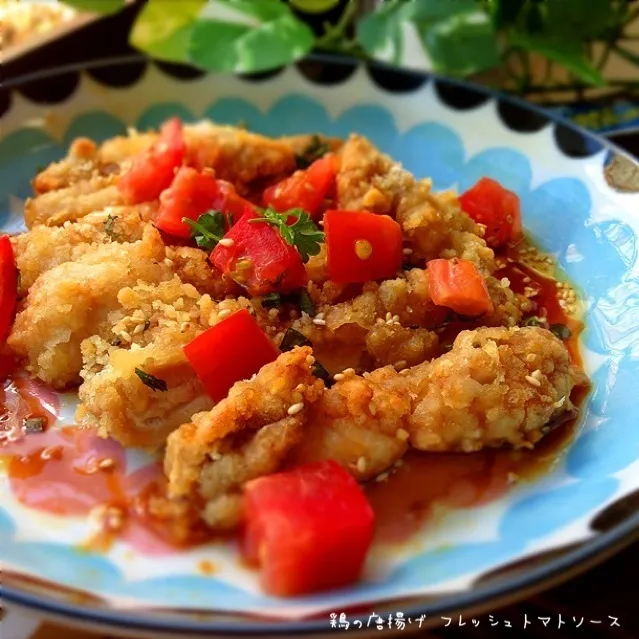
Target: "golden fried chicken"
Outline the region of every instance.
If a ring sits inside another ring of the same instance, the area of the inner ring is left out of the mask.
[[[487,447],[507,446],[532,448],[543,436],[551,422],[572,407],[570,395],[573,388],[584,383],[583,373],[571,363],[569,354],[563,343],[549,331],[538,327],[484,328],[459,333],[450,352],[431,362],[412,369],[405,379],[416,395],[407,428],[412,446],[425,451],[475,451]]]
[[[155,207],[149,204],[134,206],[108,207],[104,210],[89,214],[77,222],[66,222],[61,226],[52,227],[40,225],[12,238],[17,267],[20,273],[20,297],[24,296],[35,281],[42,273],[65,262],[75,261],[83,255],[93,252],[99,245],[112,242],[134,242],[141,239],[145,225],[151,218]]]
[[[32,286],[17,315],[8,340],[9,346],[19,357],[25,359],[27,371],[59,390],[80,381],[79,374],[82,367],[81,342],[92,335],[105,335],[110,332],[109,313],[118,306],[117,295],[121,289],[140,280],[159,282],[172,276],[171,268],[164,262],[165,250],[159,234],[151,225],[144,230],[143,238],[138,242],[118,244],[114,243],[100,245],[74,262],[63,263],[42,274]]]
[[[197,494],[208,504],[204,512],[211,526],[227,528],[237,523],[237,510],[229,506],[228,497],[239,492],[243,483],[253,478],[276,471],[290,450],[301,438],[301,429],[309,409],[322,395],[323,382],[315,378],[312,371],[314,360],[310,347],[300,347],[279,356],[277,360],[263,367],[252,380],[236,383],[227,397],[210,412],[194,415],[191,422],[183,425],[168,437],[165,466],[171,496],[180,497]]]

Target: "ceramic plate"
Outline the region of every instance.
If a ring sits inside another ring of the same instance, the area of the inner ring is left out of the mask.
[[[582,568],[631,538],[639,525],[639,516],[628,507],[639,488],[639,434],[634,411],[639,363],[639,265],[637,245],[639,194],[632,190],[638,167],[606,143],[527,105],[465,84],[416,73],[317,59],[275,73],[245,78],[201,74],[182,68],[136,60],[32,79],[1,94],[0,189],[0,230],[13,233],[23,229],[22,209],[37,168],[63,156],[70,141],[81,135],[100,141],[125,132],[129,125],[144,130],[175,114],[187,121],[208,118],[221,123],[246,124],[251,130],[271,135],[317,132],[344,137],[355,131],[365,135],[418,176],[431,176],[436,188],[466,189],[482,176],[491,176],[520,195],[524,224],[536,242],[557,258],[559,274],[577,284],[587,308],[581,342],[584,364],[594,386],[583,404],[575,438],[541,476],[509,486],[498,476],[491,488],[482,488],[463,472],[454,479],[455,490],[466,489],[467,498],[454,500],[443,494],[441,507],[421,522],[411,536],[378,544],[369,559],[363,581],[350,588],[286,601],[261,594],[254,574],[239,563],[236,546],[221,542],[177,553],[141,534],[130,534],[101,552],[85,545],[91,529],[85,513],[92,495],[68,495],[79,504],[73,517],[45,513],[36,502],[48,496],[25,496],[4,471],[0,477],[0,557],[7,577],[2,585],[4,600],[77,621],[157,633],[242,634],[330,632],[330,612],[367,620],[372,609],[379,614],[402,610],[406,616],[427,615],[424,624],[437,623],[446,611],[478,610],[498,605]],[[104,444],[127,468],[127,480],[138,481],[154,462],[140,454]],[[60,425],[72,419],[75,395],[48,397]]]

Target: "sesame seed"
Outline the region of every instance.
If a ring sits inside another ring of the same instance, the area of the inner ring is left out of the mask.
[[[536,378],[531,376],[532,375],[525,375],[525,380],[532,385],[536,387],[540,387],[541,386],[541,382],[537,379]]]
[[[556,408],[561,408],[564,404],[566,400],[566,396],[562,396],[559,400],[553,403],[553,407]]]
[[[373,416],[376,415],[377,411],[377,409],[374,403],[370,401],[369,406],[369,411]]]
[[[169,258],[165,258],[164,260],[164,264],[169,267],[173,267],[174,265],[174,261]]]
[[[121,331],[119,334],[119,337],[123,340],[129,343],[131,343],[132,342],[132,338],[130,334],[129,333],[125,331]]]
[[[529,362],[531,362],[535,361],[536,357],[536,355],[532,353],[528,353],[526,356],[526,360]]]
[[[326,326],[326,320],[319,318],[315,317],[312,321],[314,325],[321,326]]]
[[[363,473],[366,471],[367,461],[365,457],[364,456],[360,456],[357,461],[357,468],[358,472]]]
[[[413,249],[409,248],[404,248],[403,250],[403,254],[407,256],[412,255],[413,253]]]
[[[145,325],[143,324],[139,324],[134,328],[133,333],[135,335],[137,335],[141,333],[145,330]]]
[[[358,258],[362,260],[366,260],[370,258],[372,254],[373,250],[371,243],[366,240],[357,240],[355,243],[355,252]]]
[[[103,470],[105,470],[113,468],[115,464],[115,461],[111,458],[106,458],[102,460],[98,463],[98,467]]]
[[[382,318],[377,318],[376,320],[376,324],[380,325],[384,325],[386,323],[384,319]]]
[[[527,276],[525,277],[524,277],[522,281],[525,283],[529,283],[531,282],[531,278]]]
[[[211,452],[213,453],[209,453],[209,457],[210,457],[212,461],[218,461],[222,459],[222,454],[218,452]]]
[[[320,220],[319,223],[320,226],[324,226],[324,220]]]
[[[565,300],[561,299],[559,301],[559,305],[560,307],[565,309],[566,305],[567,305]]]
[[[325,317],[325,313],[323,312],[319,312],[321,313],[317,313],[315,317],[317,319],[324,319]]]
[[[396,438],[400,440],[401,441],[406,441],[409,437],[410,436],[409,432],[402,428],[399,428],[396,432]]]
[[[306,361],[307,365],[312,366],[315,362],[315,357],[309,354],[306,358]]]
[[[535,369],[530,375],[536,379],[541,380],[542,374],[541,370],[539,369]]]
[[[408,375],[410,373],[410,369],[408,368],[402,369],[404,370],[399,371],[399,375]]]
[[[385,481],[388,479],[389,475],[389,473],[387,472],[383,472],[377,476],[375,481],[380,483]]]
[[[288,415],[295,415],[302,411],[304,408],[304,404],[303,402],[299,402],[290,406],[287,411]]]
[[[406,360],[400,360],[393,365],[396,370],[398,371],[406,368],[408,365]]]
[[[506,277],[503,277],[500,281],[501,285],[503,288],[507,288],[510,284],[510,280]]]
[[[399,323],[400,318],[399,315],[393,315],[392,319],[394,323]]]
[[[219,243],[221,246],[229,248],[234,246],[235,244],[234,240],[230,238],[224,238],[219,241]]]
[[[334,375],[333,378],[336,381],[341,381],[345,379],[345,375],[342,373],[338,373]]]
[[[306,388],[304,384],[301,383],[297,385],[295,389],[298,392],[303,392],[305,389]]]
[[[222,309],[224,310],[219,311],[218,315],[218,319],[222,319],[230,315],[231,314],[231,310],[227,309]]]
[[[352,368],[348,368],[342,371],[345,376],[354,376],[355,374],[355,370]]]
[[[183,322],[180,327],[180,332],[183,333],[187,331],[190,327],[190,323],[188,322]]]
[[[385,317],[386,321],[388,321],[392,320],[393,316],[390,312],[387,312]]]

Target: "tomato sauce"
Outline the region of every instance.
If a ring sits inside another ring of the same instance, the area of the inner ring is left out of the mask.
[[[116,442],[99,437],[95,430],[71,426],[50,428],[60,413],[59,397],[45,386],[12,367],[6,358],[0,361],[0,379],[7,379],[0,387],[0,462],[7,470],[9,487],[14,497],[23,504],[39,511],[94,521],[96,530],[82,545],[89,550],[107,550],[116,538],[125,541],[137,552],[148,555],[168,555],[188,546],[210,540],[211,535],[199,519],[198,510],[191,506],[175,512],[163,508],[166,483],[159,460],[141,465],[134,452],[125,450]],[[468,508],[488,503],[499,498],[516,482],[530,479],[552,468],[575,433],[576,419],[569,417],[565,422],[557,425],[532,451],[491,450],[470,454],[429,454],[411,451],[386,481],[370,483],[366,490],[377,517],[377,543],[390,546],[406,541],[428,521],[435,522],[441,513],[454,508]],[[562,324],[570,330],[567,346],[575,363],[581,364],[577,340],[584,324],[565,313],[558,300],[556,282],[513,258],[495,275],[508,278],[514,291],[522,293],[526,287],[534,290],[532,315],[544,318],[551,324]],[[475,327],[474,323],[452,322],[440,336],[442,343],[462,329]],[[208,563],[201,566],[202,574],[213,574],[216,568]],[[571,398],[577,405],[587,393],[587,388]]]

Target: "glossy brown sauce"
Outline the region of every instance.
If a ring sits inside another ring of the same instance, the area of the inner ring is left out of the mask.
[[[11,361],[0,358],[0,379],[7,379],[0,388],[0,462],[7,468],[10,489],[17,500],[31,508],[60,515],[90,517],[96,521],[95,533],[82,545],[89,550],[107,550],[116,536],[127,541],[135,551],[149,555],[170,554],[190,545],[207,541],[210,537],[194,510],[187,508],[172,512],[161,507],[166,482],[159,462],[132,469],[127,468],[127,452],[116,442],[99,438],[94,430],[74,427],[47,429],[58,415],[57,396],[41,384],[28,378],[25,373],[11,369]],[[449,509],[478,506],[499,498],[514,482],[531,479],[547,471],[561,458],[563,450],[574,434],[576,418],[556,426],[532,451],[493,450],[470,454],[431,454],[410,452],[402,464],[386,481],[371,483],[366,489],[377,516],[377,542],[392,545],[406,540],[428,520]],[[572,332],[567,344],[574,362],[581,364],[577,341],[583,326],[578,320],[567,317],[557,299],[555,281],[513,261],[497,273],[497,277],[508,277],[514,290],[521,293],[526,285],[538,290],[532,315],[546,314],[549,323],[564,323]],[[43,432],[24,433],[25,419],[43,418]],[[202,574],[214,574],[215,566],[205,561],[200,567]],[[576,405],[586,396],[586,389],[571,398]],[[455,332],[472,326],[457,323],[448,329]]]

